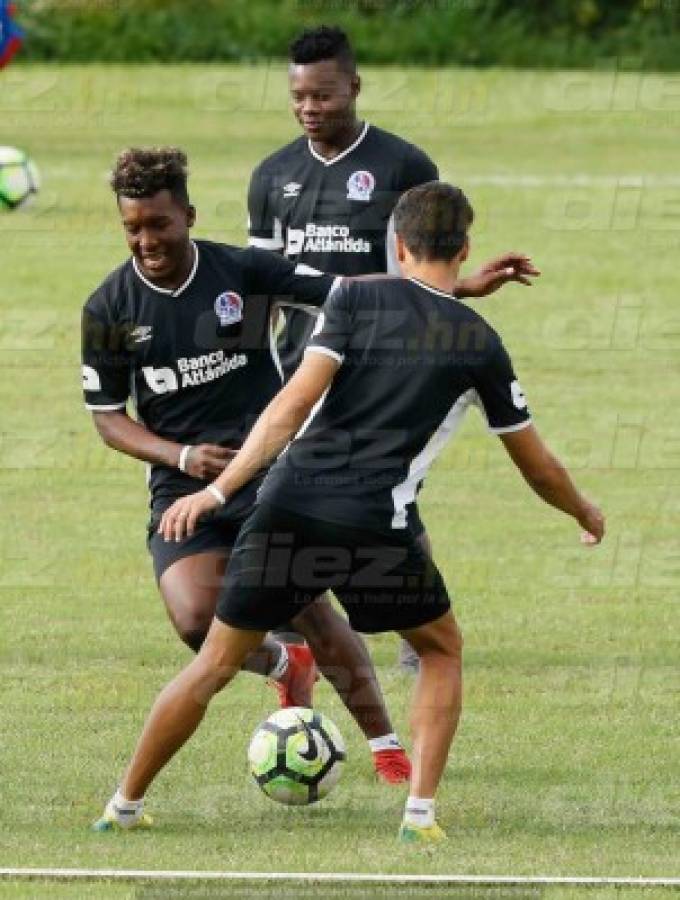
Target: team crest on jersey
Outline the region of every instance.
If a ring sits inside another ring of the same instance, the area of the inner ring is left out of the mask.
[[[302,187],[303,186],[299,183],[292,181],[283,186],[283,198],[286,199],[296,198],[298,197]]]
[[[349,178],[347,184],[348,193],[347,194],[347,199],[367,202],[370,201],[372,193],[375,187],[375,178],[371,172],[364,170],[360,170],[353,173]]]
[[[243,317],[243,300],[236,292],[228,291],[220,294],[216,299],[214,306],[215,312],[218,318],[220,327],[227,327],[241,322]]]

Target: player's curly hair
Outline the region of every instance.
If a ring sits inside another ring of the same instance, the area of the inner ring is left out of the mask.
[[[185,206],[189,204],[187,185],[187,156],[181,149],[174,147],[159,147],[157,148],[127,148],[117,156],[110,178],[110,184],[117,197],[142,198],[150,197],[163,190],[168,190],[179,203]]]
[[[303,31],[290,45],[289,56],[292,63],[303,65],[325,60],[335,59],[344,70],[352,74],[356,73],[356,63],[355,56],[346,33],[338,27],[321,26],[316,28]]]
[[[417,260],[440,261],[448,262],[461,251],[474,217],[473,209],[462,190],[444,182],[432,181],[410,189],[402,195],[394,210],[394,230],[404,241],[409,251]]]

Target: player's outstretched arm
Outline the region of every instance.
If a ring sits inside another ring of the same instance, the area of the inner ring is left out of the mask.
[[[185,535],[192,535],[199,518],[215,509],[273,461],[298,431],[331,383],[340,365],[334,358],[316,353],[307,353],[293,377],[262,412],[241,448],[224,471],[208,489],[179,499],[163,514],[159,528],[165,539],[179,541]]]
[[[532,283],[531,279],[540,276],[540,271],[534,265],[530,257],[518,252],[510,251],[488,261],[473,274],[459,278],[454,289],[454,295],[459,298],[475,297],[479,298],[490,295],[509,282],[516,282],[530,287]]]
[[[587,534],[583,539],[585,543],[598,543],[603,539],[605,528],[605,519],[600,509],[581,494],[572,481],[567,470],[544,443],[532,424],[520,430],[499,435],[507,451],[529,485],[544,501],[576,519]]]
[[[314,407],[329,387],[339,367],[339,363],[335,359],[316,353],[306,353],[302,363],[292,378],[270,403],[260,416],[240,450],[214,484],[226,496],[230,496],[275,459],[301,427]]]
[[[106,445],[134,458],[153,464],[176,468],[180,467],[183,445],[157,436],[141,424],[133,420],[123,411],[109,411],[105,412],[93,412],[93,418],[96,429]],[[192,477],[202,479],[212,478],[220,474],[236,452],[211,443],[191,446],[185,453],[182,462],[183,470]]]

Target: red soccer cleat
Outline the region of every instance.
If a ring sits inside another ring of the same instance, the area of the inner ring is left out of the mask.
[[[373,757],[374,767],[378,780],[384,783],[394,785],[408,783],[411,775],[411,763],[403,748],[397,749],[387,749],[374,752]]]
[[[299,644],[285,644],[288,655],[288,667],[281,680],[273,682],[278,694],[280,708],[297,707],[312,707],[313,691],[314,684],[319,678],[318,670],[312,653],[308,646]]]

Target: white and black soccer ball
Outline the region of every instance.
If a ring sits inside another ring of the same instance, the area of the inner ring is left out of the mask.
[[[260,724],[254,733],[248,751],[250,772],[258,785],[269,798],[281,803],[291,805],[306,805],[324,798],[339,781],[346,756],[345,745],[338,729],[327,716],[308,708],[292,707],[277,711]]]
[[[14,210],[26,203],[38,192],[40,185],[40,177],[37,167],[24,151],[12,147],[0,146],[0,210]]]

